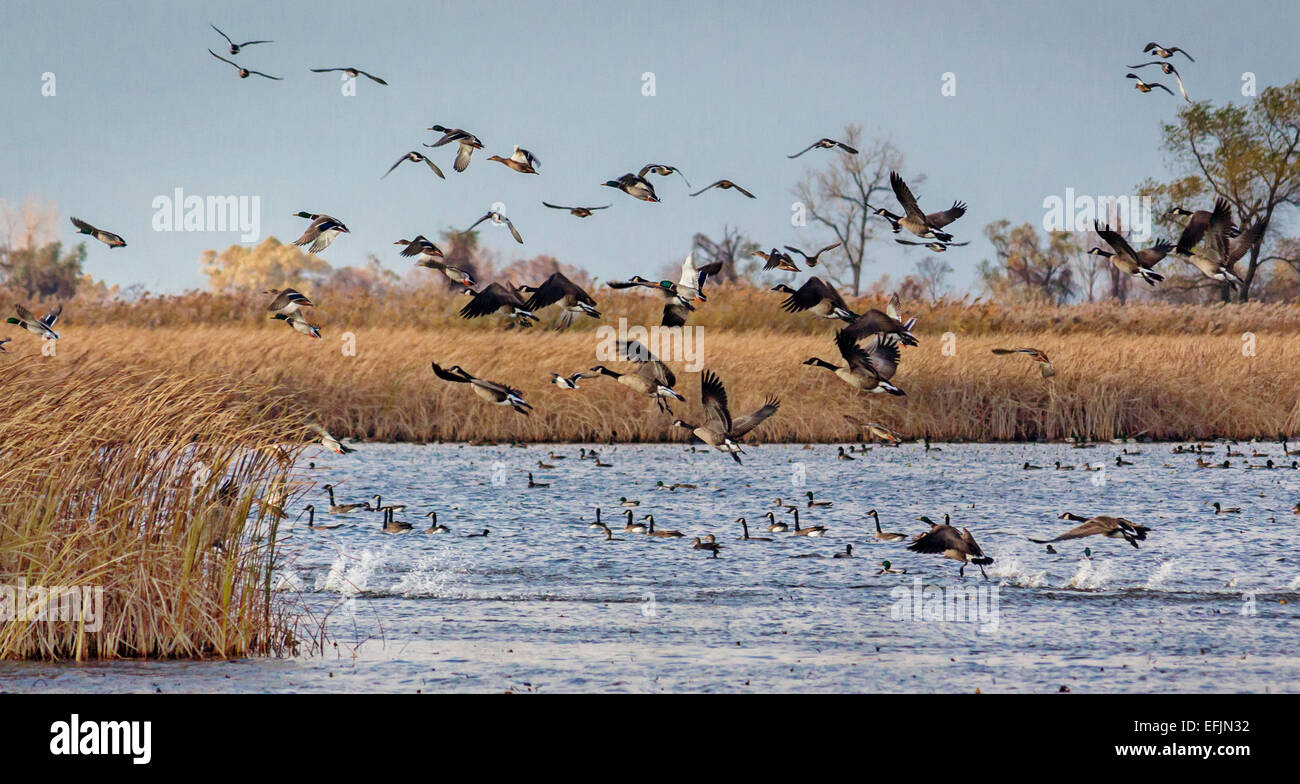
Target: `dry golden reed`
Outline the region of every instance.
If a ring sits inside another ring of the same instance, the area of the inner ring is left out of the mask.
[[[288,650],[293,645],[293,622],[272,605],[271,585],[279,512],[294,493],[290,467],[308,438],[307,417],[293,396],[182,365],[174,367],[165,362],[131,363],[100,349],[92,337],[81,350],[43,358],[37,349],[12,351],[0,364],[0,384],[7,392],[0,420],[0,585],[99,587],[103,592],[102,628],[93,632],[83,623],[17,618],[0,624],[0,658],[226,657]],[[159,352],[168,352],[165,332],[148,342]]]
[[[741,330],[704,327],[701,338],[705,366],[719,373],[727,385],[733,414],[748,413],[770,394],[781,398],[781,410],[750,437],[766,441],[845,441],[858,436],[843,414],[880,423],[908,436],[970,440],[1148,437],[1158,439],[1275,437],[1300,431],[1297,372],[1300,367],[1300,333],[1256,330],[1253,356],[1244,355],[1241,333],[1131,336],[1118,331],[955,333],[950,337],[921,332],[919,347],[905,348],[895,383],[909,393],[906,398],[856,393],[824,369],[800,364],[814,355],[840,365],[827,322],[814,334],[790,334],[760,327]],[[682,440],[685,432],[669,427],[673,419],[610,378],[584,380],[579,391],[564,391],[549,383],[551,371],[568,374],[595,366],[597,337],[593,331],[471,329],[354,328],[356,356],[343,354],[343,324],[323,327],[325,338],[316,342],[274,322],[273,328],[200,326],[177,330],[110,327],[67,328],[56,358],[27,358],[51,369],[95,359],[146,374],[217,375],[256,389],[282,390],[339,436],[382,441],[606,441]],[[536,411],[528,417],[484,403],[464,386],[435,379],[429,362],[461,365],[472,374],[522,389]],[[699,421],[699,377],[673,362],[686,403],[673,403],[674,413],[689,421]],[[994,346],[1035,346],[1052,356],[1058,375],[1044,381],[1026,356],[992,356]],[[37,353],[37,341],[22,338],[13,352]]]

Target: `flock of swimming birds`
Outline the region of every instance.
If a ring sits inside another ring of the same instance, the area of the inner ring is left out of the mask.
[[[771,290],[786,295],[781,310],[845,323],[833,336],[841,365],[813,356],[802,364],[828,370],[856,392],[907,394],[892,383],[900,362],[902,346],[916,346],[915,317],[904,320],[896,294],[883,311],[873,308],[857,314],[830,283],[815,275],[796,289],[781,283]],[[1262,221],[1242,231],[1234,224],[1230,204],[1220,197],[1212,210],[1170,210],[1189,219],[1176,245],[1162,240],[1136,251],[1120,233],[1097,221],[1095,231],[1110,250],[1094,247],[1087,252],[1107,258],[1119,270],[1153,285],[1164,278],[1153,268],[1170,254],[1189,262],[1209,278],[1240,285],[1232,266],[1263,236]],[[463,319],[500,316],[508,328],[532,326],[542,309],[559,305],[555,328],[567,328],[579,317],[602,318],[593,296],[558,271],[537,286],[492,283],[478,290],[470,272],[447,263],[444,251],[423,235],[395,241],[416,264],[444,274],[470,298],[458,313]],[[707,368],[701,376],[701,424],[677,418],[671,424],[741,463],[740,439],[777,412],[781,402],[771,395],[750,415],[732,417],[723,380]],[[551,382],[563,390],[577,390],[583,380],[608,377],[671,414],[668,400],[682,401],[673,372],[640,341],[620,342],[618,357],[633,366],[623,373],[601,365],[567,375],[551,372]],[[905,231],[918,239],[896,238],[899,244],[923,246],[936,253],[964,244],[945,229],[966,214],[967,204],[956,200],[945,210],[926,213],[899,172],[890,172],[890,185],[901,212],[875,206],[870,213],[888,222],[895,235]],[[615,289],[643,288],[663,299],[662,327],[680,327],[706,298],[705,282],[721,271],[721,262],[697,266],[693,254],[686,256],[678,282],[636,276],[606,284]],[[942,524],[920,516],[930,529],[912,536],[884,531],[873,508],[876,539],[888,542],[909,541],[908,550],[943,556],[981,569],[992,562],[967,528],[955,528],[946,512]],[[1151,530],[1124,518],[1102,515],[1085,517],[1066,512],[1059,517],[1080,524],[1052,539],[1030,539],[1053,550],[1050,543],[1098,535],[1126,541],[1136,548]],[[449,383],[464,384],[482,400],[528,415],[532,408],[519,388],[473,375],[458,364],[447,367],[432,362],[434,376]],[[311,323],[303,309],[315,306],[307,296],[291,288],[270,290],[269,314],[299,332],[319,340],[321,327]],[[661,200],[649,176],[679,176],[689,189],[689,180],[675,165],[652,163],[601,184],[647,203]],[[300,211],[294,215],[310,222],[294,244],[319,254],[349,230],[342,220],[325,214]],[[380,495],[361,503],[336,503],[334,485],[326,484],[330,513],[380,512],[383,533],[407,533],[415,527],[394,517],[407,506],[383,503]],[[425,148],[456,147],[452,170],[464,173],[483,141],[466,130],[436,124],[427,129],[442,135]],[[759,252],[767,270],[800,271],[795,255],[811,270],[838,242],[809,253],[792,245]],[[801,526],[799,507],[776,499],[776,506],[793,516],[792,524],[776,520],[776,511],[766,511],[766,533],[819,538],[828,531],[824,525]],[[8,322],[44,339],[60,339],[54,327],[63,310],[61,303],[39,318],[20,304]],[[1168,60],[1178,53],[1193,61],[1183,49],[1151,43],[1142,50],[1159,59],[1129,68],[1156,66],[1176,79],[1185,99],[1181,76]],[[510,155],[487,158],[521,174],[538,174],[541,164],[537,155],[516,145]],[[628,507],[622,531],[652,538],[682,538],[682,531],[655,529],[653,514],[639,521]],[[993,354],[1028,354],[1045,379],[1056,373],[1046,353],[1032,347],[994,348]],[[74,228],[112,248],[127,247],[122,237],[73,216]],[[845,415],[847,420],[885,445],[897,446],[901,439],[886,427]],[[381,176],[386,177],[404,163],[422,163],[440,179],[446,175],[429,154],[407,151]],[[833,150],[852,157],[859,150],[827,136],[786,157],[795,159],[813,150]],[[467,234],[486,221],[505,226],[517,243],[524,243],[521,233],[504,213],[491,209],[465,230]],[[388,81],[352,66],[309,69],[315,73],[340,72],[386,86]],[[692,198],[714,189],[732,190],[752,200],[757,196],[728,178],[689,193]],[[543,205],[584,219],[612,206],[566,206],[543,201]],[[211,56],[236,68],[239,78],[283,79],[241,66],[209,49]],[[692,539],[692,548],[718,555],[723,546],[712,533]],[[320,443],[339,454],[355,451],[315,424]],[[249,46],[273,43],[268,40],[233,41],[214,25],[233,57]],[[340,524],[315,524],[315,504],[304,507],[310,530],[329,530]],[[593,527],[609,541],[618,541],[597,511]],[[1129,74],[1142,93],[1169,88]],[[742,541],[769,542],[772,537],[750,536],[748,521],[741,516]],[[805,511],[832,506],[808,491]],[[428,534],[449,533],[431,510]],[[1198,467],[1229,467],[1203,461],[1204,445],[1196,446]],[[886,560],[879,574],[903,574]],[[1215,503],[1216,514],[1241,512]],[[851,543],[834,558],[853,557]],[[549,487],[529,475],[529,488]],[[855,459],[840,446],[839,459]],[[640,504],[625,498],[619,502],[630,508]],[[582,450],[603,467],[598,454]],[[488,537],[487,529],[470,537]],[[1132,464],[1117,456],[1116,465]],[[1026,471],[1041,468],[1025,462]],[[1056,462],[1056,470],[1073,469]]]

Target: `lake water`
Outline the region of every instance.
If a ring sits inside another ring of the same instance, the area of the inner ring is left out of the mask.
[[[1232,458],[1232,469],[1197,469],[1195,455],[1171,454],[1171,444],[1101,445],[1090,450],[1061,445],[906,444],[838,460],[836,446],[751,446],[741,467],[724,455],[676,445],[596,446],[607,468],[579,458],[579,445],[534,445],[527,448],[375,444],[343,457],[318,451],[305,457],[302,474],[318,484],[337,482],[339,501],[363,501],[375,493],[410,508],[397,516],[417,526],[413,534],[383,535],[375,512],[316,518],[346,525],[326,533],[293,526],[280,585],[283,600],[327,619],[327,652],[290,658],[210,662],[94,664],[0,663],[0,689],[11,691],[543,691],[895,691],[982,692],[1300,691],[1300,517],[1290,510],[1300,499],[1300,469],[1247,470],[1265,457]],[[878,509],[885,530],[918,534],[921,514],[969,528],[993,562],[984,581],[973,564],[960,579],[957,562],[876,540],[868,509]],[[1099,537],[1055,543],[1056,555],[1025,537],[1049,538],[1074,526],[1056,517],[1062,511],[1123,516],[1153,529],[1141,548]],[[761,531],[777,497],[801,505],[801,523],[828,527],[823,539]],[[620,496],[638,500],[635,517],[653,513],[658,527],[685,532],[685,539],[656,539],[622,531]],[[690,538],[712,532],[724,546],[719,559],[692,548]],[[587,527],[598,505],[618,541]],[[739,542],[741,515],[769,542]],[[316,488],[294,506],[328,507],[324,492]],[[425,536],[430,508],[452,532]],[[698,484],[696,489],[656,490],[656,481]],[[1121,467],[1113,462],[1123,448],[1141,451]],[[806,509],[808,490],[833,507]],[[906,574],[877,574],[885,558]],[[1243,513],[1215,515],[1213,500]],[[829,557],[851,543],[854,559]],[[1280,461],[1278,444],[1256,446]],[[1081,471],[1083,461],[1106,466],[1103,472]],[[528,470],[547,488],[527,488]],[[1080,468],[1054,471],[1055,460]],[[488,538],[466,538],[487,526]],[[1046,470],[1022,470],[1026,460]]]

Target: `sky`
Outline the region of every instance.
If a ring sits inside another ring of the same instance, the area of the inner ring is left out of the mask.
[[[1161,123],[1173,119],[1183,99],[1134,91],[1125,66],[1151,60],[1140,51],[1151,40],[1188,49],[1197,61],[1174,60],[1192,99],[1242,102],[1242,74],[1252,71],[1260,88],[1300,78],[1300,50],[1293,42],[1300,11],[1294,0],[1247,2],[926,2],[549,2],[468,4],[439,2],[78,2],[7,0],[0,50],[0,95],[6,108],[0,156],[0,198],[15,206],[29,195],[58,204],[62,240],[76,242],[71,214],[125,236],[129,247],[114,250],[91,241],[85,272],[108,283],[172,292],[204,286],[199,254],[240,242],[240,232],[155,231],[155,200],[181,188],[186,195],[258,197],[261,235],[292,241],[305,226],[297,211],[335,215],[352,229],[320,255],[333,266],[364,264],[369,253],[400,274],[410,268],[393,241],[470,224],[499,202],[526,239],[519,247],[503,228],[485,227],[480,238],[505,261],[547,253],[605,279],[655,274],[688,251],[696,231],[716,236],[729,224],[763,245],[814,246],[828,238],[823,229],[791,225],[792,188],[808,168],[828,164],[834,153],[814,150],[793,161],[785,156],[857,122],[867,137],[886,136],[905,154],[904,176],[926,175],[918,195],[927,211],[964,199],[970,211],[949,229],[971,245],[947,252],[955,289],[972,287],[978,262],[993,255],[982,229],[995,219],[1042,224],[1045,197],[1064,194],[1123,195],[1147,177],[1168,178],[1171,163],[1161,151]],[[599,184],[652,161],[679,166],[695,188],[729,177],[759,197],[715,190],[692,199],[680,178],[653,179],[663,203],[643,203]],[[463,174],[452,172],[453,146],[426,151],[434,123],[468,129],[486,144]],[[892,244],[887,231],[863,277],[904,277],[928,253]],[[388,88],[360,79],[353,96],[342,96],[340,74],[311,74],[309,67],[357,66],[387,79]],[[540,176],[524,176],[485,159],[493,152],[507,157],[516,143],[540,157]],[[409,149],[432,153],[448,179],[408,162],[382,180],[380,176]],[[615,206],[583,220],[541,206],[541,202]],[[241,78],[206,51],[207,47],[243,65],[284,79]],[[211,23],[237,40],[274,39],[230,57]],[[955,76],[955,95],[940,94],[945,72]],[[654,73],[654,96],[643,95],[645,73]],[[1177,86],[1149,67],[1143,76]],[[42,94],[53,73],[54,96]]]

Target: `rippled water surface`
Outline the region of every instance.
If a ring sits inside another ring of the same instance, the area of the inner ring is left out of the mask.
[[[0,664],[0,689],[28,691],[946,691],[1300,691],[1300,514],[1300,469],[1245,469],[1268,458],[1233,458],[1232,469],[1197,469],[1194,456],[1172,454],[1170,444],[1127,445],[1133,465],[1117,466],[1118,444],[1083,450],[1060,445],[907,444],[839,460],[834,446],[753,446],[739,467],[725,456],[672,445],[596,447],[609,468],[578,459],[579,446],[504,447],[364,445],[351,455],[313,454],[301,472],[318,486],[295,505],[329,506],[319,484],[336,482],[340,501],[361,501],[378,492],[417,528],[410,535],[383,535],[377,514],[317,515],[317,523],[345,523],[328,533],[293,526],[279,589],[284,600],[328,621],[326,653],[276,660],[92,665]],[[985,582],[974,565],[959,579],[957,562],[877,540],[866,511],[878,509],[886,531],[920,532],[917,516],[951,514],[994,559]],[[1142,549],[1101,537],[1057,543],[1055,555],[1025,537],[1049,538],[1074,526],[1056,517],[1062,511],[1123,516],[1153,528]],[[778,498],[800,505],[803,524],[827,526],[823,539],[762,532],[758,523]],[[653,513],[658,527],[683,531],[685,539],[656,539],[622,531],[621,496],[639,501],[635,516]],[[720,559],[692,549],[689,538],[712,533],[724,544]],[[598,504],[617,541],[587,527]],[[770,541],[740,542],[739,516]],[[430,508],[452,532],[425,536]],[[697,484],[696,489],[656,490],[657,481]],[[807,509],[807,490],[833,507]],[[877,574],[884,559],[906,574]],[[1213,500],[1243,513],[1215,515]],[[1102,472],[1081,471],[1084,461],[1107,466]],[[1257,447],[1280,461],[1277,444]],[[527,488],[529,470],[546,488]],[[832,559],[850,543],[855,557]],[[466,538],[487,526],[488,538]],[[1023,470],[1025,460],[1046,470]]]

